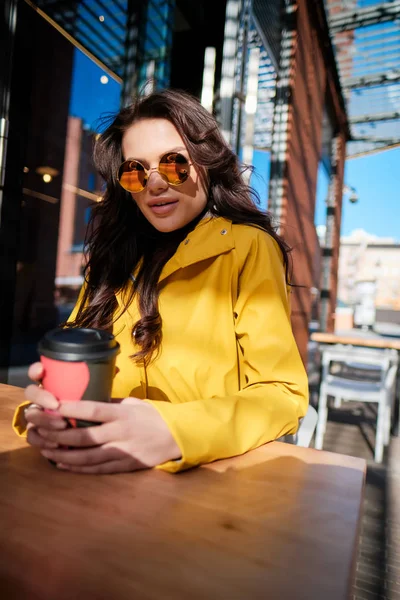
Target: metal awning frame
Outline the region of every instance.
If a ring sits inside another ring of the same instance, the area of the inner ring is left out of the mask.
[[[392,2],[388,2],[381,4],[363,8],[353,11],[349,11],[349,14],[333,16],[330,20],[330,29],[333,34],[349,31],[362,27],[389,22],[395,20],[400,14],[400,1],[398,0]]]
[[[362,88],[386,85],[396,83],[400,81],[400,70],[396,70],[375,74],[368,76],[368,75],[360,77],[351,77],[346,80],[348,81],[344,83],[343,88],[348,90]]]
[[[51,25],[73,45],[81,51],[87,56],[103,70],[113,79],[118,83],[122,84],[122,79],[119,75],[76,39],[73,35],[60,25],[45,12],[30,0],[24,0],[28,5]]]

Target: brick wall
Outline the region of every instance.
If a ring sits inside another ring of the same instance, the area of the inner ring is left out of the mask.
[[[284,194],[280,220],[284,237],[293,248],[292,254],[294,263],[293,282],[301,287],[294,287],[292,297],[292,323],[297,342],[304,362],[307,358],[308,326],[311,319],[312,299],[311,288],[320,286],[320,273],[321,269],[320,248],[314,225],[314,220],[318,166],[321,154],[323,110],[327,105],[335,129],[340,132],[344,127],[346,117],[341,107],[334,79],[332,68],[327,56],[326,41],[321,24],[320,6],[311,0],[299,0],[297,4],[296,19],[296,33],[289,105],[288,136],[284,185]],[[332,262],[332,274],[331,281],[332,297],[336,298],[337,264],[338,258],[336,250]],[[337,200],[338,206],[335,221],[335,230],[340,231],[341,197],[338,192]],[[344,153],[343,149],[338,167],[338,181],[343,178]]]

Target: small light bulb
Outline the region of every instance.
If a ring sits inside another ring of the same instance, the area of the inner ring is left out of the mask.
[[[107,84],[108,82],[109,81],[107,76],[106,75],[102,75],[100,79],[100,82],[103,84]]]
[[[29,168],[25,166],[23,169],[24,174],[25,173],[28,173],[29,172]]]
[[[45,173],[43,176],[43,181],[46,183],[48,183],[52,181],[52,176],[49,174]]]

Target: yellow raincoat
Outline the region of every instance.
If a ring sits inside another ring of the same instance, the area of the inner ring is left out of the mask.
[[[218,459],[241,454],[260,445],[297,430],[299,419],[305,415],[308,403],[307,377],[291,330],[288,293],[280,249],[271,236],[253,226],[235,225],[223,218],[204,218],[180,245],[161,273],[159,307],[162,320],[163,339],[160,354],[146,369],[137,365],[128,357],[136,351],[131,331],[139,316],[135,301],[114,324],[114,334],[122,348],[117,360],[118,372],[114,380],[112,396],[121,398],[132,396],[144,399],[156,408],[167,424],[181,450],[182,460],[166,462],[158,467],[171,472],[175,472]],[[123,307],[123,293],[117,296],[119,307]],[[15,424],[19,434],[24,433],[18,425],[19,418],[16,414]]]

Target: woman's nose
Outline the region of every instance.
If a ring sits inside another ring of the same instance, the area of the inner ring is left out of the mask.
[[[148,179],[147,186],[148,190],[154,193],[158,193],[160,191],[165,191],[168,187],[168,183],[164,177],[157,170],[153,170],[150,174]]]

